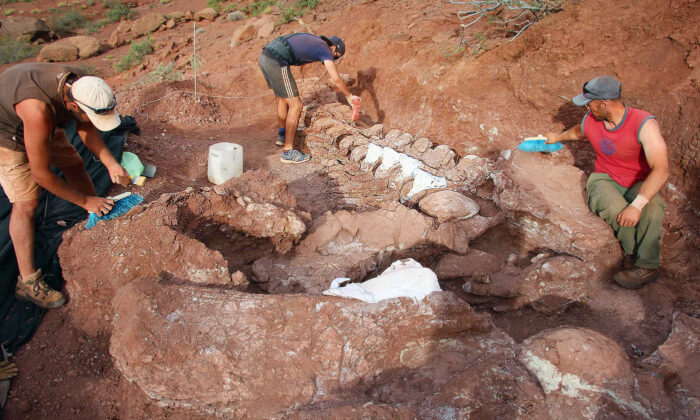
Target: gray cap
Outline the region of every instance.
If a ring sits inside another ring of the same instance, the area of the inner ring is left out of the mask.
[[[583,106],[588,104],[593,100],[610,100],[620,98],[621,92],[621,82],[610,76],[600,76],[591,80],[583,85],[583,93],[580,94],[573,98],[573,103],[578,106]]]

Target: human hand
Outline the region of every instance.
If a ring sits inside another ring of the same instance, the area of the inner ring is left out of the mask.
[[[360,99],[358,96],[354,95],[350,94],[352,95],[346,96],[346,100],[347,100],[349,105],[352,106],[353,106],[356,97],[358,102]]]
[[[15,364],[8,361],[2,361],[0,364],[0,380],[9,379],[17,375],[18,370]]]
[[[620,226],[632,227],[636,226],[640,219],[641,215],[641,211],[633,206],[629,205],[619,213],[617,217],[617,221]]]
[[[88,196],[85,203],[82,207],[86,210],[90,212],[95,213],[99,216],[105,215],[112,209],[114,202],[112,199],[105,198],[94,196]]]
[[[127,171],[121,165],[117,164],[108,168],[108,169],[112,182],[123,186],[127,186],[131,183],[131,179]]]
[[[548,133],[544,136],[546,137],[545,144],[551,144],[556,143],[560,141],[558,132],[556,133],[550,132],[552,133]]]

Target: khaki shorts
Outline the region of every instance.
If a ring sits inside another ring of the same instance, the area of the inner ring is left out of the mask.
[[[18,145],[14,150],[4,147],[0,147],[0,184],[11,203],[35,200],[39,198],[41,189],[32,176],[26,152],[23,146]],[[82,164],[82,159],[75,149],[67,140],[62,130],[55,130],[50,143],[51,163],[58,168],[67,168],[77,164]]]

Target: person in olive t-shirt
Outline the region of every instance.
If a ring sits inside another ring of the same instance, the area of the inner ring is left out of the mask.
[[[89,211],[102,215],[109,212],[113,204],[112,200],[97,196],[95,189],[76,150],[68,141],[62,128],[70,121],[76,120],[78,133],[84,143],[106,166],[113,182],[127,185],[130,179],[125,169],[119,164],[103,142],[97,130],[110,131],[120,125],[120,116],[115,112],[116,99],[110,87],[100,78],[84,75],[80,69],[57,64],[27,63],[12,66],[0,74],[0,184],[12,205],[9,229],[16,255],[20,274],[18,278],[15,294],[18,299],[32,302],[43,308],[58,308],[66,302],[62,292],[51,289],[43,279],[41,271],[36,269],[33,258],[34,238],[34,219],[39,203],[38,199],[42,188]],[[51,163],[65,174],[66,182],[50,170]]]

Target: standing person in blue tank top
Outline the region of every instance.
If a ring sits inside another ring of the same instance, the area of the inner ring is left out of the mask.
[[[328,38],[307,33],[296,33],[277,38],[264,47],[259,58],[259,65],[269,88],[273,89],[276,99],[276,106],[279,125],[278,137],[276,142],[277,146],[283,146],[281,161],[287,163],[303,163],[312,157],[294,148],[294,141],[302,108],[302,104],[295,81],[288,66],[299,66],[314,62],[322,62],[326,68],[337,89],[343,93],[351,106],[355,97],[349,90],[337,71],[335,60],[343,56],[345,52],[345,45],[341,38],[334,36]]]

